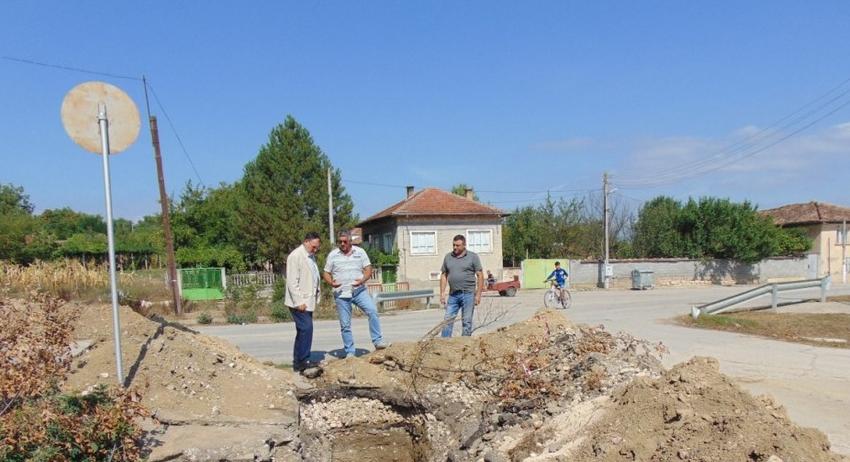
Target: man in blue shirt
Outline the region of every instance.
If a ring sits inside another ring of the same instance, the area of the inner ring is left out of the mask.
[[[560,262],[556,261],[555,264],[555,268],[552,272],[546,279],[544,282],[548,282],[554,278],[555,282],[559,289],[563,290],[566,286],[566,279],[568,275],[567,271],[560,267]]]

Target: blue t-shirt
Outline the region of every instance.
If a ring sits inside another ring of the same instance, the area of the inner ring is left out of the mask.
[[[547,277],[547,281],[554,278],[558,284],[558,285],[563,286],[565,285],[568,274],[563,268],[557,268]]]

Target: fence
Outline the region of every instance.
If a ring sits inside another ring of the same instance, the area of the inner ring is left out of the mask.
[[[409,282],[396,282],[394,283],[388,283],[384,284],[376,283],[367,283],[367,289],[370,295],[380,293],[406,291],[410,290]],[[400,300],[398,301],[390,301],[384,302],[384,309],[390,309],[405,308],[409,307],[412,302],[411,300]]]
[[[227,284],[231,287],[243,287],[252,285],[269,286],[273,286],[279,276],[272,272],[250,272],[248,273],[243,273],[227,275]]]

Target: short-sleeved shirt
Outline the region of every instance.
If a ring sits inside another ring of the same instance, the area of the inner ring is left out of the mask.
[[[362,278],[364,269],[371,265],[368,255],[362,248],[353,245],[348,255],[347,255],[337,248],[331,251],[328,256],[324,267],[324,271],[331,274],[332,278],[343,285],[334,290],[338,296],[347,297],[351,297],[352,289],[352,283],[356,280]]]
[[[482,267],[479,256],[475,253],[467,250],[460,256],[455,256],[453,252],[446,255],[442,264],[441,272],[447,275],[449,286],[451,292],[460,291],[471,292],[475,290],[476,286],[476,273],[482,271]]]

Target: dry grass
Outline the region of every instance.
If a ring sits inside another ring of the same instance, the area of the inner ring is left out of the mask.
[[[850,348],[850,314],[840,313],[786,313],[764,312],[744,312],[720,315],[704,315],[695,320],[688,316],[677,317],[677,323],[690,327],[720,330],[757,335],[782,340],[820,346],[826,346],[842,348]]]
[[[109,275],[107,265],[84,265],[78,261],[69,259],[51,262],[37,262],[27,266],[22,266],[0,261],[0,287],[14,295],[23,296],[33,291],[44,293],[65,300],[74,300],[91,301],[104,300],[108,297],[109,283]],[[135,299],[155,300],[169,300],[169,292],[161,272],[157,271],[147,271],[143,272],[120,272],[118,276],[119,280],[119,287],[124,294]]]

